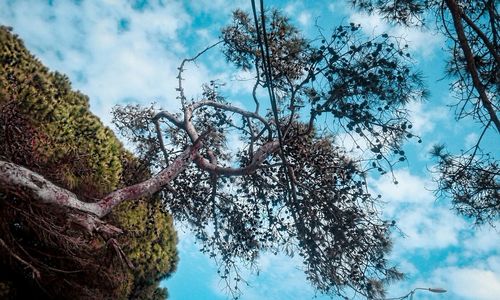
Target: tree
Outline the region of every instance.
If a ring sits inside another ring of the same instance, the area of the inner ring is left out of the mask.
[[[454,0],[398,1],[350,0],[355,6],[369,12],[377,12],[389,20],[408,26],[424,26],[430,18],[436,22],[435,29],[440,31],[447,39],[449,55],[446,72],[453,80],[450,87],[459,101],[455,104],[456,120],[470,118],[479,124],[481,129],[478,140],[474,146],[457,154],[450,154],[443,145],[436,146],[432,152],[438,160],[437,171],[438,194],[452,198],[453,207],[460,213],[474,219],[476,224],[498,220],[500,216],[500,175],[498,151],[489,152],[483,140],[489,130],[495,139],[500,133],[499,106],[500,57],[499,34],[500,20],[496,6],[496,1],[491,0],[471,1]],[[498,150],[498,138],[493,144]]]
[[[157,195],[176,218],[190,224],[204,251],[220,263],[219,271],[231,291],[237,293],[239,281],[243,279],[238,271],[242,264],[252,266],[261,251],[283,252],[303,257],[306,276],[320,292],[342,295],[351,289],[372,298],[383,294],[383,283],[403,276],[393,267],[389,266],[385,256],[391,246],[389,234],[394,222],[381,219],[378,210],[378,196],[369,195],[365,180],[368,171],[373,169],[383,173],[391,172],[395,161],[405,161],[402,143],[413,136],[405,105],[410,101],[422,99],[426,94],[418,74],[411,70],[412,63],[406,46],[386,35],[365,40],[356,24],[338,26],[328,37],[322,34],[318,41],[308,41],[277,10],[258,14],[254,8],[254,18],[241,11],[234,12],[231,24],[222,30],[221,41],[205,49],[193,58],[184,60],[179,67],[177,92],[182,108],[176,112],[161,110],[151,107],[128,106],[114,108],[114,122],[119,131],[137,145],[136,153],[142,164],[158,172],[147,180],[118,189],[93,201],[87,201],[29,169],[10,161],[0,160],[0,179],[3,189],[12,193],[22,188],[33,200],[68,209],[67,217],[83,226],[90,233],[113,235],[117,230],[103,221],[104,217],[129,200],[152,194]],[[224,97],[221,83],[215,80],[204,85],[202,99],[189,99],[183,86],[185,66],[219,44],[228,62],[254,76],[253,109],[249,110],[234,105]],[[364,157],[352,156],[343,148],[343,138],[353,138]],[[227,136],[235,134],[245,146],[237,151],[227,145]],[[263,113],[265,103],[258,96],[259,89],[267,89],[271,108]]]
[[[220,273],[230,288],[239,281],[238,262],[251,264],[261,251],[284,251],[289,254],[297,253],[303,257],[308,278],[321,292],[342,294],[345,287],[351,287],[365,294],[375,294],[380,291],[380,281],[397,278],[401,274],[388,266],[383,256],[389,248],[388,232],[392,223],[380,220],[376,211],[376,200],[366,190],[364,179],[366,171],[357,159],[348,155],[339,142],[342,133],[362,139],[367,147],[364,159],[369,160],[369,166],[384,172],[392,167],[389,153],[395,153],[401,161],[405,155],[400,147],[403,140],[411,136],[404,104],[425,94],[418,76],[410,71],[408,55],[403,45],[385,35],[371,40],[362,40],[358,25],[339,26],[330,37],[321,37],[317,47],[305,40],[286,18],[276,11],[253,19],[241,10],[233,14],[233,23],[222,30],[223,52],[227,59],[238,68],[254,72],[253,111],[232,106],[223,95],[221,82],[213,81],[205,85],[202,99],[188,100],[182,84],[185,64],[197,58],[184,60],[179,68],[178,89],[182,110],[176,113],[134,106],[119,107],[115,111],[115,123],[121,133],[137,144],[141,159],[156,168],[176,163],[175,153],[203,139],[203,144],[193,158],[194,163],[172,181],[174,193],[164,190],[163,196],[175,216],[191,224],[205,251],[221,263]],[[225,145],[229,134],[236,134],[246,146],[235,154]],[[272,109],[261,115],[263,100],[257,97],[257,89],[268,89]],[[328,123],[323,125],[317,119],[326,117]]]
[[[6,188],[2,181],[0,192],[0,299],[58,298],[95,299],[117,298],[122,299],[132,296],[136,299],[149,299],[166,292],[158,286],[159,281],[173,271],[177,262],[176,237],[171,218],[156,197],[143,197],[121,204],[104,219],[94,224],[104,226],[110,230],[98,236],[81,228],[88,216],[75,210],[68,210],[63,206],[45,205],[37,201],[28,190]],[[88,202],[122,186],[132,185],[149,177],[149,171],[130,153],[125,151],[112,132],[90,113],[87,96],[72,90],[68,79],[62,74],[50,72],[24,48],[21,40],[11,33],[8,28],[0,27],[0,157],[3,166],[7,163],[28,168],[38,177],[57,184],[59,188],[68,190]],[[33,177],[33,184],[44,184]]]

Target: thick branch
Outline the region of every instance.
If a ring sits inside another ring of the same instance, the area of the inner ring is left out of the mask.
[[[101,217],[106,215],[117,205],[125,200],[134,199],[155,193],[168,183],[179,175],[194,159],[201,145],[201,141],[197,141],[193,146],[189,147],[185,150],[166,168],[156,175],[142,182],[113,192],[98,202],[101,212],[98,216]]]
[[[6,190],[15,194],[28,194],[35,200],[37,200],[43,203],[51,203],[76,209],[81,211],[95,213],[93,214],[99,215],[99,208],[97,203],[89,203],[79,200],[75,194],[54,184],[39,174],[19,165],[12,163],[0,160],[0,185],[4,191]]]
[[[481,102],[483,106],[487,111],[492,121],[495,125],[498,131],[500,132],[500,121],[490,100],[487,95],[483,85],[480,80],[472,51],[467,40],[461,21],[461,17],[459,8],[455,0],[446,0],[446,4],[450,10],[453,20],[455,29],[457,33],[459,43],[464,53],[466,60],[467,67],[472,79],[473,84],[475,88],[479,94]]]
[[[497,52],[498,51],[488,38],[474,22],[460,9],[460,13],[463,19],[476,33],[479,36],[486,46],[491,54],[494,58],[497,64],[500,64],[500,58]]]
[[[153,117],[153,121],[156,121],[162,118],[165,118],[172,123],[177,127],[181,129],[183,129],[183,123],[174,115],[166,111],[162,111],[158,113]]]
[[[137,198],[155,193],[181,173],[193,160],[196,156],[201,145],[201,141],[197,141],[193,146],[189,147],[180,154],[169,166],[153,177],[140,183],[114,191],[96,203],[90,203],[79,200],[75,194],[63,188],[57,186],[39,174],[21,166],[8,162],[0,160],[0,184],[2,188],[16,194],[24,193],[29,195],[35,200],[46,203],[69,207],[85,212],[93,214],[100,218],[108,214],[116,206],[123,201]]]

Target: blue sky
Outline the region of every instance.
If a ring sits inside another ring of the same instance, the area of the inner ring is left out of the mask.
[[[265,1],[267,5],[284,10],[295,24],[311,39],[317,35],[316,23],[326,32],[341,22],[361,23],[367,35],[388,32],[392,35],[406,37],[419,67],[432,94],[428,102],[410,104],[415,133],[422,135],[423,143],[409,142],[405,149],[409,156],[408,162],[398,165],[395,174],[399,184],[395,186],[390,177],[370,178],[370,186],[374,191],[383,195],[385,217],[396,220],[404,234],[394,233],[394,249],[390,257],[407,275],[407,280],[396,283],[389,288],[389,297],[402,296],[415,287],[428,287],[439,286],[447,289],[449,293],[441,295],[422,292],[415,295],[415,299],[497,299],[500,294],[500,233],[489,226],[474,228],[471,222],[450,211],[447,199],[436,200],[432,192],[433,184],[429,171],[432,165],[428,152],[433,144],[443,142],[455,150],[464,149],[473,144],[479,132],[471,122],[455,122],[452,109],[446,106],[454,103],[453,95],[449,92],[446,79],[442,81],[445,55],[443,38],[430,32],[389,26],[377,17],[351,11],[344,1]],[[68,75],[75,88],[90,96],[91,110],[109,125],[113,105],[121,103],[149,104],[154,101],[166,109],[176,109],[179,105],[175,99],[176,69],[183,58],[192,56],[209,44],[217,40],[219,29],[229,21],[231,11],[236,8],[251,11],[250,1],[235,0],[183,1],[29,1],[0,0],[0,24],[12,26],[28,47],[45,65]],[[178,224],[180,263],[176,273],[164,283],[169,289],[171,299],[228,299],[217,276],[215,264],[199,252],[192,236],[182,224]],[[301,262],[296,258],[264,253],[259,260],[259,272],[246,272],[250,286],[243,288],[242,299],[310,299],[316,295],[300,270]],[[185,90],[191,97],[199,96],[202,83],[216,78],[227,83],[225,92],[243,107],[248,100],[252,82],[242,81],[248,74],[231,72],[218,51],[211,51],[195,65],[189,65],[185,75]],[[491,133],[489,145],[498,149],[497,135]]]

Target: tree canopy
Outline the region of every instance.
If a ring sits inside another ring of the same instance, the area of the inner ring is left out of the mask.
[[[309,41],[278,10],[258,14],[255,9],[253,17],[242,11],[235,11],[230,25],[222,30],[221,41],[207,48],[194,57],[183,61],[179,68],[177,98],[181,103],[180,111],[166,111],[153,107],[125,106],[114,108],[114,123],[122,134],[136,144],[139,158],[154,168],[164,168],[178,163],[179,153],[196,150],[183,157],[185,161],[193,161],[162,190],[161,197],[175,217],[190,224],[204,251],[219,262],[219,272],[231,290],[237,294],[241,265],[252,266],[262,251],[282,252],[303,257],[305,274],[311,283],[323,293],[338,295],[354,290],[368,297],[383,295],[383,284],[402,276],[395,268],[389,265],[385,257],[391,246],[389,235],[394,222],[382,219],[378,210],[378,196],[368,193],[365,178],[370,170],[388,174],[396,162],[406,160],[402,145],[406,139],[420,140],[410,132],[412,127],[405,106],[408,102],[424,99],[426,92],[405,45],[385,34],[371,39],[364,37],[356,24],[340,25],[328,36],[320,32],[319,40]],[[236,106],[224,96],[221,82],[213,80],[203,86],[203,96],[191,99],[183,84],[185,67],[206,52],[219,45],[228,62],[251,75],[254,81],[253,95],[249,95],[251,109]],[[358,144],[362,157],[351,156],[341,143],[347,138]],[[228,145],[229,136],[236,136],[244,146],[236,150]],[[268,97],[258,97],[261,91],[267,91]]]

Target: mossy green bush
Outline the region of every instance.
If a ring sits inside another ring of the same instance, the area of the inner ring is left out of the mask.
[[[23,42],[6,27],[0,27],[0,159],[23,165],[43,175],[55,183],[76,193],[82,200],[93,201],[116,189],[147,178],[149,174],[133,156],[126,151],[110,129],[104,126],[100,120],[90,112],[88,96],[73,90],[67,76],[49,70],[25,48]],[[63,228],[65,211],[60,209],[40,209],[28,198],[3,192],[0,188],[0,238],[23,255],[23,249],[29,253],[23,256],[29,260],[30,254],[40,263],[53,264],[54,268],[82,266],[81,261],[93,260],[87,265],[99,265],[108,260],[109,273],[118,274],[119,282],[104,284],[93,272],[84,270],[78,275],[69,275],[55,271],[51,273],[48,280],[30,278],[29,271],[12,257],[5,248],[0,247],[0,280],[0,299],[26,286],[34,287],[48,298],[63,299],[79,293],[67,290],[76,285],[85,291],[85,298],[108,296],[120,299],[165,295],[166,291],[158,288],[158,282],[174,270],[177,261],[176,236],[171,217],[164,209],[155,196],[123,203],[108,216],[106,220],[125,231],[117,238],[125,254],[135,266],[133,270],[123,267],[123,262],[116,258],[108,258],[109,250],[102,237],[89,237],[80,232],[62,230],[56,234],[85,240],[101,252],[82,251],[83,258],[76,265],[72,261],[79,252],[57,249],[49,233],[47,239],[40,231],[50,228]],[[62,281],[75,281],[67,285],[58,283],[58,275]],[[12,224],[19,224],[16,230],[12,229]],[[36,216],[39,223],[32,223]]]

